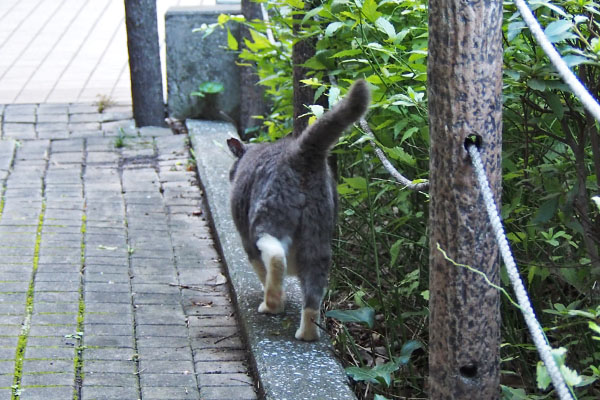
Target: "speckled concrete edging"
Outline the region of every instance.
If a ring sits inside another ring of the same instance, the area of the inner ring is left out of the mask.
[[[297,399],[316,400],[357,399],[348,384],[348,379],[342,367],[333,354],[330,341],[325,334],[319,342],[313,343],[300,342],[294,339],[294,333],[299,323],[301,296],[295,280],[287,280],[288,299],[285,314],[276,316],[259,314],[257,310],[262,294],[262,288],[247,259],[230,215],[229,204],[229,184],[228,175],[233,159],[226,147],[226,139],[237,134],[232,124],[219,122],[187,120],[200,177],[205,193],[215,233],[215,239],[219,244],[231,280],[241,325],[246,337],[262,391],[266,399],[287,400]]]

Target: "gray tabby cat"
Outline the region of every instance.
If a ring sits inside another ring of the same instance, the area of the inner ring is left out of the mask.
[[[327,284],[329,266],[331,261],[331,245],[337,210],[337,195],[336,184],[327,160],[329,150],[337,141],[342,132],[366,112],[370,99],[369,89],[365,81],[359,80],[353,86],[345,98],[306,129],[296,138],[289,136],[273,143],[245,145],[233,137],[227,141],[230,150],[238,158],[230,170],[232,215],[246,252],[264,288],[264,299],[257,312],[275,314],[283,312],[285,297],[283,281],[286,274],[298,276],[304,300],[300,326],[294,336],[300,340],[313,341],[319,338],[318,322],[320,306]]]

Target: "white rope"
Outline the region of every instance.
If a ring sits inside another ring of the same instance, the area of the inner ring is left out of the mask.
[[[519,10],[520,14],[532,33],[555,67],[563,80],[580,100],[586,109],[593,115],[596,120],[600,122],[600,106],[569,68],[566,63],[547,38],[535,17],[527,5],[524,0],[514,0],[515,4]]]
[[[558,394],[561,400],[572,400],[573,398],[568,388],[551,352],[552,350],[545,336],[532,308],[528,295],[521,279],[504,231],[483,166],[483,165],[477,146],[472,143],[467,146],[482,194],[487,211],[495,236],[518,302],[530,332],[531,336],[540,356],[546,367],[549,375]]]
[[[387,158],[382,150],[380,149],[375,141],[374,135],[365,119],[361,118],[359,122],[360,127],[364,130],[369,139],[368,139],[372,146],[375,153],[388,173],[402,185],[409,189],[417,191],[428,191],[429,187],[429,183],[428,181],[416,183],[405,177],[397,170]]]
[[[266,26],[266,32],[268,40],[270,44],[275,46],[276,44],[272,30],[270,27],[270,22],[269,15],[267,11],[264,3],[260,3],[262,18]]]

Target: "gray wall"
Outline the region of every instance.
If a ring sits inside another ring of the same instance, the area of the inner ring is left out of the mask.
[[[227,49],[227,33],[225,29],[218,28],[210,35],[203,39],[203,33],[199,32],[193,33],[192,30],[201,27],[203,23],[208,25],[216,22],[220,13],[241,14],[240,5],[218,5],[214,7],[205,6],[193,7],[174,7],[169,9],[165,15],[166,35],[166,64],[167,68],[168,114],[176,118],[227,119],[219,111],[237,122],[239,118],[240,100],[240,88],[239,69],[236,65],[237,54]],[[222,82],[226,90],[216,96],[216,104],[210,104],[207,100],[190,95],[202,83],[208,81]],[[234,36],[238,37],[239,25],[232,23],[228,25]]]

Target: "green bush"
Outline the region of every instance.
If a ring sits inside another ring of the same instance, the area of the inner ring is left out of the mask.
[[[600,262],[597,258],[600,241],[599,214],[590,199],[600,191],[600,128],[563,84],[511,4],[506,3],[504,19],[503,218],[523,276],[552,346],[566,349],[566,363],[581,373],[575,392],[580,399],[600,397],[600,389],[593,383],[599,378],[600,358],[598,320]],[[342,139],[334,151],[338,155],[340,211],[331,284],[326,300],[328,328],[362,398],[424,397],[427,373],[428,273],[427,194],[407,190],[390,179],[363,133],[356,128]],[[315,88],[314,104],[324,95],[331,106],[357,78],[365,78],[373,87],[373,103],[367,118],[379,145],[399,170],[412,179],[427,179],[429,142],[426,89],[427,30],[427,2],[423,0],[332,0],[319,2],[308,12],[303,11],[304,2],[297,0],[263,1],[270,13],[270,23],[246,21],[239,17],[221,16],[220,25],[232,19],[250,26],[251,38],[240,44],[229,34],[228,47],[239,52],[240,63],[255,64],[271,108],[257,140],[276,140],[292,131],[292,74],[291,51],[294,41],[316,37],[316,55],[305,63],[309,71],[302,82]],[[597,99],[600,91],[600,11],[597,3],[587,0],[530,1],[530,5],[558,50]],[[504,300],[502,362],[503,399],[549,398],[550,390],[518,309]],[[295,13],[304,21],[298,33],[293,33]],[[267,40],[267,28],[272,30],[276,43]],[[319,114],[320,107],[308,107],[306,113]],[[502,273],[503,285],[508,286],[506,274]]]

